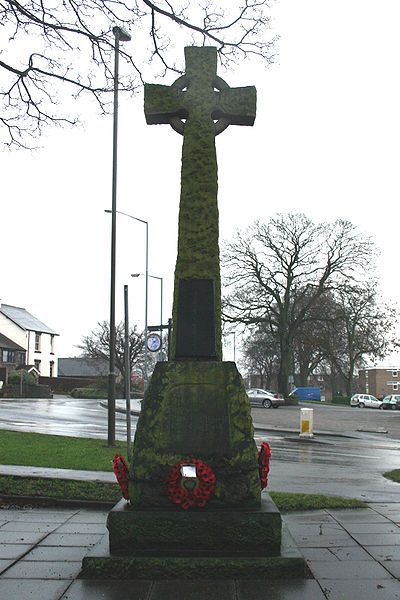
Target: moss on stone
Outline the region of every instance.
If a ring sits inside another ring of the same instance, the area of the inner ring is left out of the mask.
[[[209,506],[260,505],[260,484],[258,472],[257,453],[248,399],[240,376],[234,363],[210,362],[196,362],[181,362],[157,363],[151,382],[143,402],[136,432],[130,473],[131,481],[130,485],[132,506],[171,506],[166,494],[166,479],[170,468],[178,461],[193,456],[202,459],[212,467],[217,477],[217,487]]]

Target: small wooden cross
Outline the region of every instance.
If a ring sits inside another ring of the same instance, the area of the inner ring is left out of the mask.
[[[217,74],[217,52],[215,47],[186,47],[185,52],[186,72],[170,86],[145,84],[145,116],[148,124],[170,124],[173,129],[183,135],[180,208],[178,240],[178,253],[175,272],[172,345],[170,357],[177,360],[222,360],[221,319],[221,294],[218,235],[217,168],[215,137],[230,125],[253,125],[256,112],[256,87],[231,88]]]

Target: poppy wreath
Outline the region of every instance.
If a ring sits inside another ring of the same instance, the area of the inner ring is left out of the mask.
[[[270,468],[270,464],[271,452],[269,444],[265,442],[262,442],[258,455],[259,476],[260,476],[261,489],[266,488],[268,484],[268,475]]]
[[[128,467],[122,455],[116,454],[113,460],[113,469],[118,483],[122,493],[123,497],[128,500],[129,498],[129,491],[128,487],[129,479],[129,474]]]
[[[215,489],[216,481],[215,475],[211,467],[200,460],[195,458],[182,460],[175,464],[170,470],[168,474],[166,484],[168,497],[170,501],[181,506],[185,510],[192,507],[204,507]],[[196,476],[194,488],[190,489],[184,485],[184,479],[181,473],[181,467],[185,465],[195,465],[197,478]]]

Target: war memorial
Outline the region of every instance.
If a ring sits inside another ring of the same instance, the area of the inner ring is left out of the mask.
[[[217,75],[217,50],[212,47],[186,47],[185,52],[186,72],[170,86],[146,84],[145,89],[145,116],[148,124],[168,124],[183,137],[178,244],[174,289],[171,361],[157,363],[144,399],[137,427],[129,473],[129,501],[122,499],[109,514],[107,524],[109,536],[83,560],[81,577],[122,579],[275,578],[302,577],[308,574],[307,566],[282,526],[280,513],[266,492],[265,453],[257,453],[249,404],[241,377],[234,362],[222,362],[221,315],[221,288],[218,232],[217,167],[215,136],[231,125],[253,126],[256,113],[256,89],[251,87],[232,88]]]

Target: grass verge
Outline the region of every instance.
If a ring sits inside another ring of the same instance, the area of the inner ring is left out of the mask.
[[[396,470],[389,471],[384,473],[384,477],[385,477],[395,482],[396,482],[400,483],[400,469],[394,469]]]
[[[115,447],[108,447],[106,440],[61,436],[33,433],[6,431],[0,430],[0,454],[2,464],[85,470],[91,470],[112,471],[112,460],[116,452],[126,454],[126,444],[118,441]]]
[[[352,499],[335,496],[330,496],[319,494],[287,493],[286,492],[270,492],[271,497],[279,509],[279,510],[284,512],[314,510],[334,508],[336,509],[359,508],[363,508],[368,507],[366,503],[357,499]]]
[[[94,482],[88,482],[52,479],[46,479],[12,476],[0,476],[0,494],[18,496],[44,497],[90,501],[96,501],[116,503],[121,497],[121,493],[117,484]],[[349,508],[366,507],[365,503],[357,500],[313,494],[306,494],[279,492],[270,492],[271,497],[281,511],[294,511],[313,510],[327,508]]]

